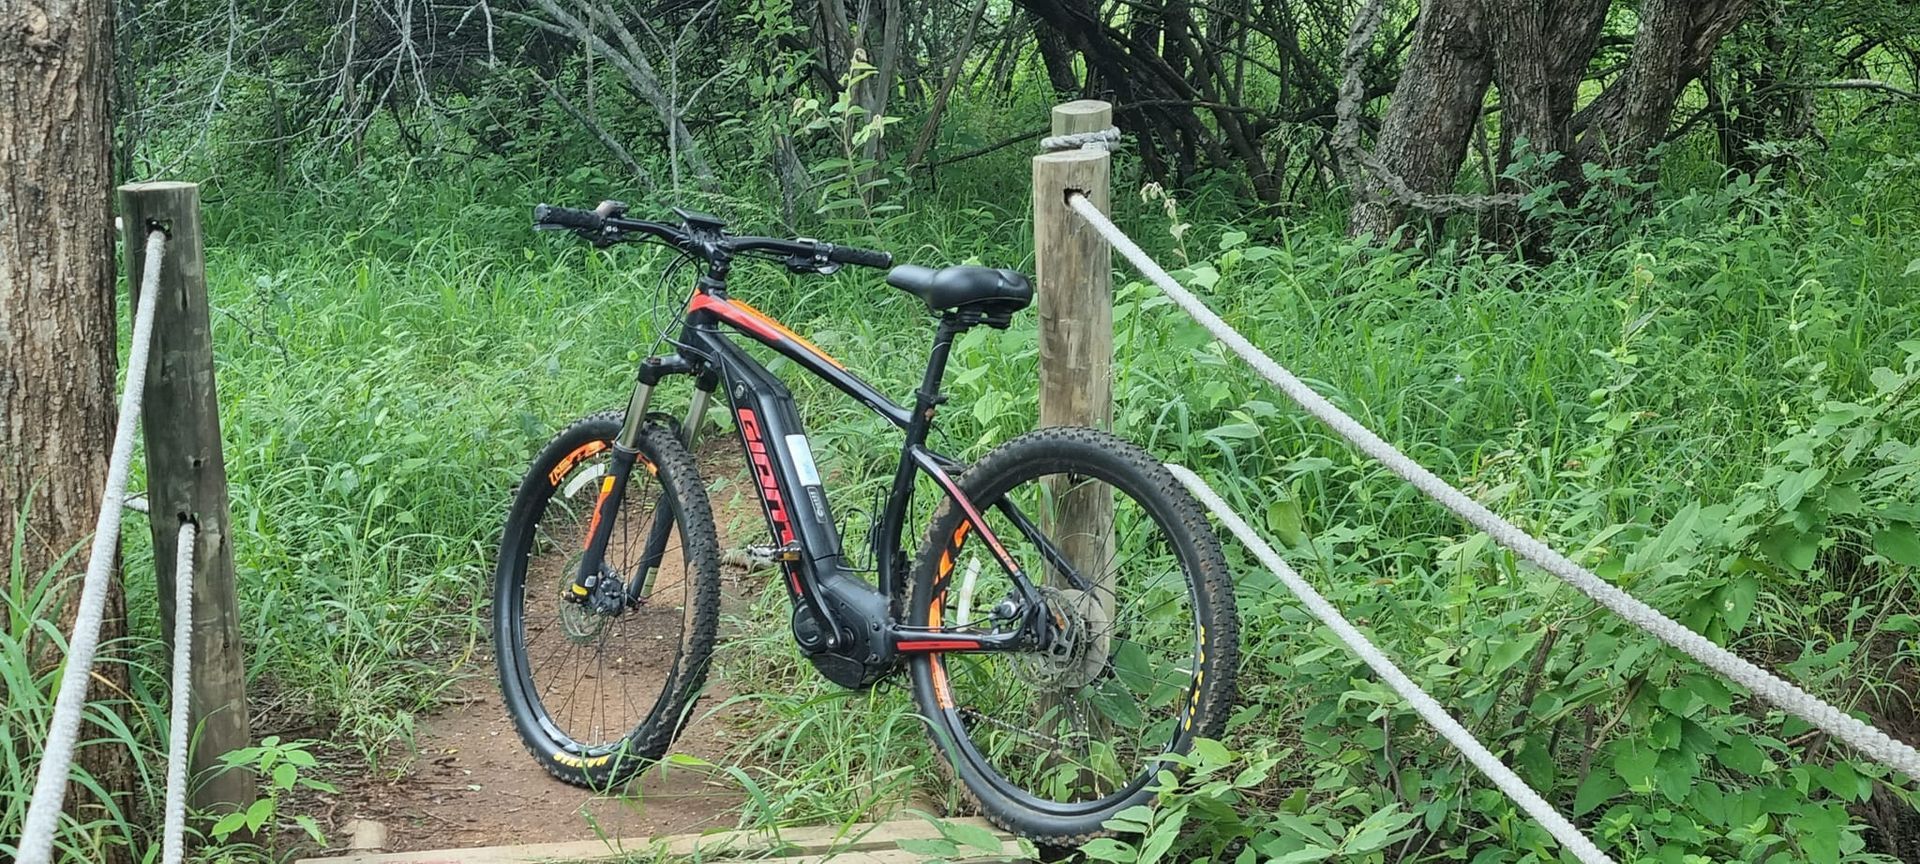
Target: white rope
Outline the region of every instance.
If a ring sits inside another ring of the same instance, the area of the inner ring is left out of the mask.
[[[1122,138],[1120,131],[1115,126],[1106,129],[1088,132],[1072,133],[1041,138],[1040,149],[1048,152],[1064,150],[1089,149],[1114,150]]]
[[[1721,647],[1586,570],[1445,482],[1337,408],[1232,328],[1172,278],[1083,195],[1074,192],[1067,202],[1135,267],[1213,335],[1302,408],[1407,481],[1499,542],[1644,630],[1771,703],[1832,734],[1862,754],[1911,778],[1920,781],[1920,751]]]
[[[101,510],[96,525],[67,658],[18,851],[20,864],[45,864],[49,862],[85,702],[118,545],[121,509],[126,493],[135,426],[138,421],[158,291],[158,281],[166,234],[157,230],[148,234],[141,291],[135,315],[126,375]]]
[[[1184,467],[1168,463],[1165,467],[1229,529],[1321,622],[1336,633],[1349,648],[1493,783],[1556,838],[1583,864],[1614,864],[1610,858],[1461,725],[1434,698],[1421,689],[1292,568],[1222,500],[1207,483]]]
[[[187,767],[190,713],[195,547],[197,540],[197,526],[191,521],[182,524],[178,535],[176,561],[174,572],[174,609],[171,712],[163,831],[162,864],[181,864],[184,854],[184,824],[188,786]]]

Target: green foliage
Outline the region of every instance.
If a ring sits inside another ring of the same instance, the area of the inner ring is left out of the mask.
[[[222,754],[221,760],[225,770],[248,770],[258,775],[263,794],[246,807],[222,816],[209,829],[215,841],[223,841],[241,832],[260,837],[270,859],[274,857],[275,842],[284,822],[289,822],[317,844],[325,846],[325,837],[317,822],[310,815],[285,812],[282,803],[289,793],[302,789],[337,794],[338,788],[310,776],[321,766],[310,750],[319,742],[307,740],[282,742],[278,736],[268,735],[257,745]]]
[[[1892,706],[1916,656],[1914,614],[1912,345],[1915,167],[1868,128],[1815,172],[1664,193],[1638,229],[1580,244],[1543,269],[1477,250],[1380,251],[1343,239],[1332,221],[1224,222],[1225,200],[1116,195],[1117,217],[1231,321],[1390,441],[1656,606],[1843,704]],[[236,198],[209,211],[229,450],[255,670],[297,712],[327,719],[382,764],[474,644],[494,527],[530,450],[567,417],[617,402],[684,287],[654,288],[660,260],[634,250],[598,253],[522,233],[524,201],[597,199],[609,181],[592,171],[532,180],[507,164],[478,162],[466,181],[407,188],[408,164],[278,201]],[[1810,754],[1797,724],[1781,721],[1461,527],[1288,408],[1146,284],[1123,279],[1116,289],[1116,427],[1168,457],[1205,470],[1343,608],[1530,781],[1623,857],[1809,861],[1861,859],[1862,824],[1848,811],[1878,775],[1830,750]],[[1514,861],[1552,857],[1552,840],[1463,765],[1242,556],[1243,704],[1221,754],[1204,749],[1194,775],[1097,853],[1114,859],[1327,856]],[[735,698],[717,718],[745,716],[739,764],[717,769],[749,792],[748,825],[860,820],[919,793],[945,794],[904,693],[838,694],[796,663],[775,592],[744,616],[718,664]],[[806,280],[743,266],[734,292],[789,322],[891,393],[916,382],[931,325],[913,299],[848,276]],[[1025,262],[1023,157],[1010,157],[964,188],[915,190],[884,243],[912,261]],[[954,346],[944,447],[971,455],[1031,423],[1037,323],[1026,315],[1008,332],[973,330]],[[887,427],[822,388],[794,379],[843,514],[871,499],[885,481]],[[718,208],[746,226],[760,205]],[[716,477],[716,501],[738,488]]]
[[[1674,142],[1655,186],[1625,173],[1594,177],[1579,201],[1536,186],[1525,210],[1547,228],[1557,259],[1542,267],[1464,243],[1385,251],[1345,238],[1337,201],[1308,192],[1291,211],[1254,213],[1216,176],[1135,197],[1136,159],[1116,160],[1115,218],[1231,322],[1366,424],[1481,500],[1672,615],[1839,703],[1879,716],[1910,709],[1920,658],[1920,524],[1913,321],[1920,311],[1920,173],[1912,117],[1851,103],[1822,146],[1774,142],[1793,158],[1730,177],[1699,136]],[[396,771],[420,715],[475,664],[497,529],[520,470],[554,427],[624,398],[636,360],[659,343],[687,286],[656,286],[664,260],[641,250],[594,251],[525,231],[527,204],[623,198],[641,214],[692,202],[617,165],[550,100],[524,98],[537,57],[450,101],[425,148],[413,113],[366,111],[326,140],[279,141],[268,108],[296,95],[261,80],[233,81],[230,112],[174,107],[142,151],[205,181],[219,374],[252,690],[268,712],[262,732],[327,727],[347,770]],[[1876,772],[1697,669],[1461,526],[1286,405],[1147,284],[1123,277],[1115,290],[1117,429],[1161,455],[1204,471],[1334,601],[1527,779],[1623,860],[1866,861],[1860,801],[1870,794],[1915,803]],[[1553,861],[1554,843],[1440,742],[1236,549],[1244,630],[1243,704],[1225,741],[1199,748],[1184,779],[1162,778],[1159,810],[1130,813],[1090,854],[1103,861]],[[920,120],[910,99],[875,117],[849,95],[874,70],[856,63],[838,89],[805,92],[812,65],[790,4],[765,1],[728,12],[754,50],[726,53],[704,139],[727,192],[698,201],[746,230],[776,230],[771,140],[788,135],[811,177],[794,231],[882,246],[915,263],[971,262],[1031,269],[1027,151],[1012,147],[926,175],[905,175],[883,147]],[[740,617],[718,663],[734,697],[712,719],[745,718],[736,758],[710,767],[749,792],[745,824],[858,821],[920,794],[951,805],[906,696],[896,690],[844,695],[798,664],[776,591]],[[932,329],[922,306],[864,274],[805,280],[742,265],[733,291],[800,330],[893,395],[915,386]],[[1030,313],[1005,332],[974,329],[954,346],[939,445],[967,457],[1032,425],[1038,324]],[[841,513],[863,508],[885,484],[891,428],[822,387],[793,380]],[[1036,60],[1015,58],[1013,82],[957,95],[935,156],[993,144],[1045,116]],[[652,175],[668,175],[658,122],[600,66],[562,59],[546,69],[574,94],[600,86],[602,120]],[[265,742],[229,758],[268,777],[257,825],[293,821],[283,793],[326,776],[304,743]],[[43,729],[48,677],[5,646],[9,730]],[[137,687],[131,722],[104,728],[151,764],[157,702]],[[88,857],[124,813],[62,835]],[[41,595],[10,597],[11,639],[30,629]],[[1545,177],[1554,157],[1521,157],[1514,178]],[[929,855],[969,854],[969,837],[948,835]],[[150,580],[129,579],[138,610],[152,609]],[[7,753],[8,789],[28,787],[20,759]],[[290,78],[332,81],[294,57]],[[25,805],[9,796],[0,841]],[[204,56],[178,68],[210,76]]]
[[[64,595],[77,594],[77,571],[83,568],[85,544],[70,550],[41,573],[28,572],[25,563],[25,518],[20,518],[7,545],[8,568],[0,598],[0,694],[5,697],[6,710],[0,713],[0,854],[13,858],[35,785],[62,672],[61,664],[49,661],[64,654],[67,639],[56,623]],[[123,808],[135,802],[107,795],[102,780],[77,761],[69,771],[68,797],[84,793],[102,805],[86,810],[83,819],[63,812],[53,841],[55,859],[98,860],[112,854],[124,854],[134,839],[125,828],[132,821]],[[108,747],[125,747],[133,753],[140,789],[155,788],[148,769],[157,762],[149,719],[165,715],[165,702],[138,686],[132,694],[101,694],[97,685],[80,722],[79,739]],[[137,671],[138,665],[111,650],[104,652],[97,665],[120,664]]]
[[[818,206],[815,214],[846,222],[853,216],[870,226],[874,216],[901,210],[900,205],[875,203],[879,197],[900,176],[876,156],[887,129],[901,118],[874,114],[854,100],[855,92],[875,75],[875,67],[856,59],[847,75],[842,79],[838,97],[824,106],[819,99],[808,97],[795,100],[794,119],[803,133],[816,133],[832,143],[832,155],[811,165],[812,173],[824,178],[817,183]]]

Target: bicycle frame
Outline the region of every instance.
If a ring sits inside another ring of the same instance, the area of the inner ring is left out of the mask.
[[[953,479],[961,464],[924,446],[938,406],[946,400],[939,390],[954,337],[982,321],[955,312],[942,315],[929,361],[911,408],[899,405],[798,334],[748,304],[726,296],[724,260],[702,275],[687,305],[677,353],[647,359],[640,368],[596,510],[574,590],[581,597],[599,574],[614,520],[599,515],[619,512],[654,388],[664,377],[693,376],[696,385],[681,436],[690,446],[716,389],[723,384],[767,523],[776,544],[775,557],[796,610],[804,606],[823,626],[828,651],[840,646],[845,626],[875,627],[884,633],[878,643],[888,655],[1046,648],[1054,625],[1035,586]],[[846,566],[839,534],[791,392],[778,378],[728,337],[729,332],[750,338],[830,384],[903,431],[904,440],[879,527],[872,540],[879,586],[869,586]],[[1023,615],[1018,629],[987,633],[902,626],[894,612],[908,565],[901,542],[916,477],[925,473],[955,505],[1015,585]],[[1054,545],[1008,500],[995,507],[1038,546],[1044,559],[1076,587],[1091,588]],[[671,521],[657,518],[629,590],[629,601],[638,601],[665,551]],[[857,615],[873,620],[843,621],[825,598],[829,583],[844,595],[849,580],[862,589]]]

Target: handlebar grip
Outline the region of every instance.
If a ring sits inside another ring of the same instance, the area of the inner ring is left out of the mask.
[[[834,245],[827,252],[827,260],[837,263],[848,264],[879,269],[885,269],[892,266],[893,256],[888,252],[845,246]]]
[[[535,205],[533,216],[535,225],[548,225],[566,228],[593,231],[599,231],[605,224],[605,217],[596,211],[554,206],[546,204]]]

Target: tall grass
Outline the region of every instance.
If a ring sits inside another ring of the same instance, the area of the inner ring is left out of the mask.
[[[17,519],[15,535],[8,539],[6,591],[0,593],[0,694],[6,695],[6,710],[0,713],[0,854],[13,860],[40,766],[40,748],[48,733],[68,636],[56,625],[63,595],[78,593],[78,546],[48,564],[45,572],[30,572],[25,563],[25,519]],[[107,856],[145,849],[154,838],[134,826],[144,824],[137,814],[158,812],[156,741],[164,740],[167,711],[165,695],[152,692],[150,685],[161,678],[141,659],[154,653],[156,640],[135,635],[102,644],[94,673],[113,664],[125,667],[132,686],[126,691],[95,685],[82,715],[78,740],[80,748],[127,749],[135,776],[131,798],[106,794],[108,787],[78,758],[70,773],[67,813],[62,816],[54,837],[54,860],[104,860]],[[79,795],[87,796],[87,804],[75,809],[73,799]]]
[[[1884,398],[1876,382],[1903,370],[1920,301],[1920,163],[1887,151],[1912,125],[1896,118],[1836,135],[1833,151],[1779,177],[1703,179],[1683,152],[1652,211],[1620,243],[1567,247],[1542,267],[1454,238],[1395,253],[1347,242],[1333,211],[1250,218],[1217,189],[1192,192],[1170,220],[1163,200],[1143,200],[1122,160],[1116,219],[1238,328],[1380,434],[1517,521],[1661,605],[1848,704],[1879,704],[1915,675],[1911,569],[1832,534],[1813,570],[1769,566],[1763,540],[1714,534],[1801,465],[1780,444],[1819,425],[1823,406]],[[494,160],[448,165],[374,161],[361,176],[275,191],[238,175],[208,185],[209,274],[252,692],[271,732],[326,735],[375,769],[394,770],[419,719],[470,665],[482,641],[493,543],[513,484],[534,449],[571,417],[617,404],[686,288],[654,284],[666,259],[637,248],[600,252],[527,230],[527,204],[625,196],[638,212],[664,211],[669,193],[627,190],[592,171]],[[1628,858],[1687,850],[1772,849],[1792,860],[1824,860],[1808,836],[1862,837],[1842,771],[1873,774],[1829,751],[1807,754],[1795,725],[1764,716],[1500,553],[1289,408],[1147,286],[1124,276],[1116,289],[1116,427],[1156,452],[1204,471],[1418,678]],[[1547,841],[1420,730],[1248,562],[1240,557],[1246,686],[1229,744],[1241,753],[1287,756],[1234,795],[1243,814],[1279,807],[1335,831],[1391,807],[1419,816],[1390,859],[1518,860]],[[722,664],[741,701],[769,719],[732,774],[754,800],[750,821],[848,820],[914,794],[947,800],[903,693],[840,694],[817,681],[787,643],[778,602],[760,602]],[[818,235],[881,246],[917,263],[972,261],[1032,269],[1023,156],[987,157],[899,195],[906,209],[879,222],[806,225]],[[813,280],[743,265],[734,292],[786,321],[891,393],[906,394],[922,370],[932,325],[918,302],[861,273]],[[941,442],[964,458],[1030,426],[1035,412],[1036,323],[1030,314],[1005,333],[976,329],[955,347]],[[793,380],[843,517],[868,505],[892,458],[891,428],[819,386]],[[1741,767],[1639,776],[1637,741],[1662,739],[1676,723],[1672,752]],[[705,202],[746,229],[771,227],[766,195]],[[1858,480],[1874,508],[1920,491],[1905,479]],[[1787,838],[1760,842],[1700,814],[1714,805]],[[1903,421],[1877,428],[1873,447],[1913,446],[1916,431]],[[1675,776],[1715,790],[1715,805],[1668,786]],[[1730,597],[1753,609],[1735,625],[1711,607]],[[1293,843],[1282,827],[1251,822],[1234,830]],[[1707,705],[1667,705],[1669,689],[1706,693]],[[1722,752],[1739,740],[1760,741],[1760,762]],[[1851,839],[1825,860],[1864,855]]]

